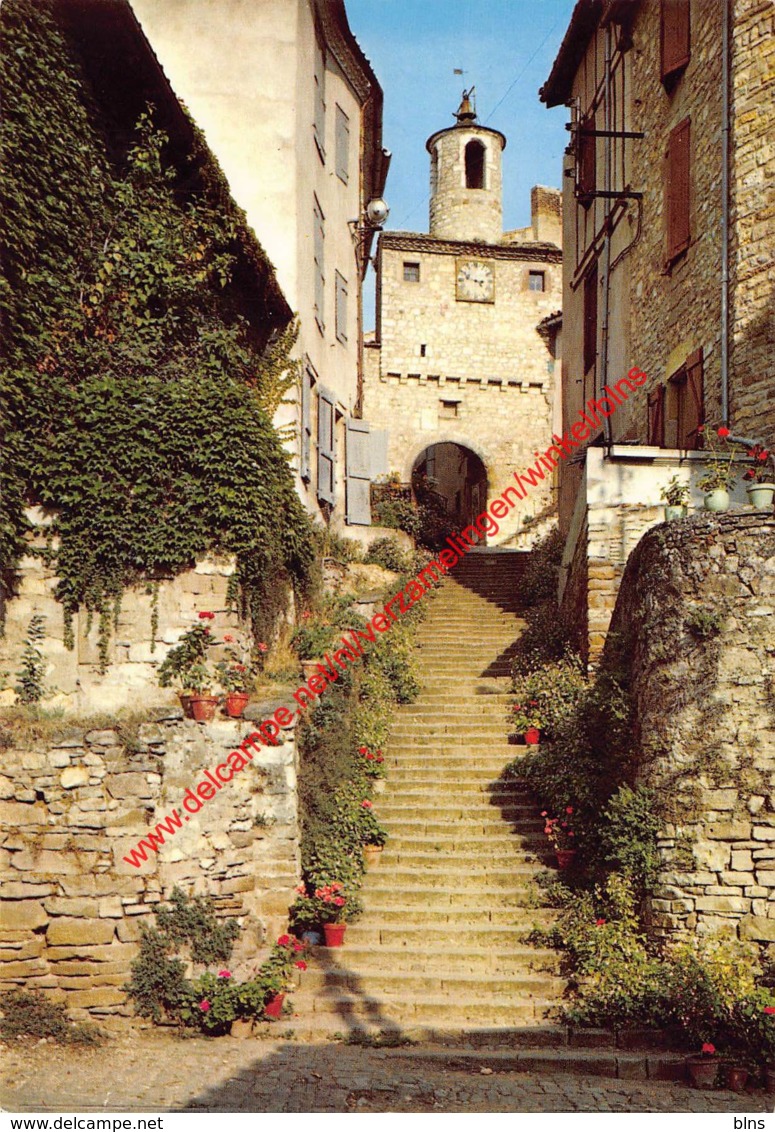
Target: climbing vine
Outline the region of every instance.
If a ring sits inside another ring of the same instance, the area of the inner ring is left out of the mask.
[[[125,155],[118,161],[106,148],[107,129],[77,58],[46,0],[7,0],[2,9],[2,62],[5,75],[0,237],[6,250],[6,278],[0,287],[0,312],[5,346],[0,373],[0,428],[5,452],[0,477],[0,567],[6,580],[24,548],[25,506],[40,504],[53,516],[46,555],[57,571],[67,624],[81,605],[99,617],[101,665],[107,664],[109,638],[124,588],[140,580],[174,576],[206,552],[237,555],[236,590],[242,609],[265,638],[284,604],[289,583],[304,587],[311,560],[309,524],[293,488],[291,472],[270,417],[297,378],[289,354],[297,334],[293,322],[274,330],[247,308],[244,296],[246,269],[276,291],[271,269],[247,235],[243,216],[225,194],[222,175],[198,139],[185,180],[168,159],[168,138],[155,126],[152,107],[141,116]]]

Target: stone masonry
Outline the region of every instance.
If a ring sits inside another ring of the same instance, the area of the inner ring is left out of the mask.
[[[235,952],[235,966],[250,965],[266,936],[283,928],[299,875],[295,742],[289,730],[278,747],[262,747],[249,766],[166,840],[166,844],[137,869],[122,858],[174,808],[180,809],[185,791],[199,782],[203,770],[216,766],[251,729],[244,721],[216,721],[205,725],[182,719],[180,709],[160,709],[131,736],[116,730],[71,731],[54,743],[4,751],[0,794],[0,987],[42,988],[71,1008],[103,1014],[130,1013],[123,990],[138,944],[140,923],[152,921],[153,907],[178,885],[186,891],[213,895],[219,914],[238,917],[244,928]],[[276,705],[257,705],[261,718]]]
[[[775,944],[775,642],[772,627],[775,616],[775,519],[758,514],[698,514],[683,522],[665,524],[647,532],[631,556],[621,586],[609,638],[630,662],[641,756],[639,780],[658,790],[670,812],[660,840],[661,871],[652,906],[652,923],[659,934],[726,934],[766,944]]]

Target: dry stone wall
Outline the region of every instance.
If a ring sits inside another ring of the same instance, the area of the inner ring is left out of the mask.
[[[700,512],[686,521],[660,525],[644,535],[626,566],[606,648],[617,648],[629,661],[636,707],[640,781],[655,788],[667,815],[660,842],[661,870],[652,905],[652,924],[658,935],[723,934],[775,945],[775,516],[732,513],[716,516]]]
[[[4,751],[0,790],[0,988],[15,984],[44,989],[72,1009],[104,1014],[129,1013],[121,986],[126,982],[143,922],[152,922],[152,909],[178,885],[188,892],[212,894],[219,914],[238,917],[244,928],[235,952],[235,972],[252,970],[267,934],[283,929],[300,874],[296,792],[296,747],[293,731],[285,731],[282,744],[256,752],[252,762],[197,813],[189,816],[161,849],[137,869],[122,858],[175,807],[181,810],[182,798],[250,732],[245,721],[216,721],[205,725],[182,719],[180,709],[162,709],[130,735],[114,729],[83,731],[75,728],[57,741]],[[256,718],[262,718],[279,705],[256,705]]]

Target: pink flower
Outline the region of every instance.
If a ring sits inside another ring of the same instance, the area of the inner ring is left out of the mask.
[[[225,644],[226,643],[233,643],[234,639],[234,637],[233,636],[229,634],[225,634],[223,639]]]
[[[199,1004],[200,1010],[205,1013],[210,1010],[211,1004],[208,1000],[204,999]]]
[[[293,943],[293,950],[296,952],[303,952],[305,949],[305,944],[298,939],[294,938]]]
[[[291,943],[291,938],[288,934],[284,934],[277,938],[277,944],[281,946],[286,946]]]
[[[775,1015],[775,1006],[767,1006],[763,1008],[763,1013],[770,1015]]]
[[[296,887],[295,891],[302,895],[306,895],[306,885],[302,882]]]
[[[263,653],[267,651],[268,647],[266,643],[264,642],[259,642],[257,648],[258,646],[259,651]]]
[[[363,808],[368,809],[373,809],[373,805],[371,801],[364,799],[361,804]]]
[[[227,979],[232,977],[231,972],[225,969],[223,969],[218,972],[218,977],[221,978]]]
[[[571,815],[573,812],[573,807],[571,806],[567,806],[566,809],[566,814]]]
[[[307,969],[307,964],[304,960],[300,960],[295,963],[296,968],[303,971]]]
[[[336,906],[341,907],[345,906],[346,900],[342,897],[338,896],[333,898],[333,902]]]
[[[711,1042],[707,1042],[702,1044],[701,1051],[704,1054],[715,1054],[716,1050],[715,1046]]]
[[[716,431],[718,436],[723,439],[727,438],[730,434],[730,430],[727,427],[723,426]]]
[[[311,611],[307,610],[302,613],[302,620],[307,621],[305,620],[309,620],[311,616]]]

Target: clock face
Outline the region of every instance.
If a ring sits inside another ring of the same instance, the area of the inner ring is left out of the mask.
[[[458,300],[477,302],[494,302],[494,273],[492,265],[480,260],[459,260],[457,264],[456,289],[456,296]]]

